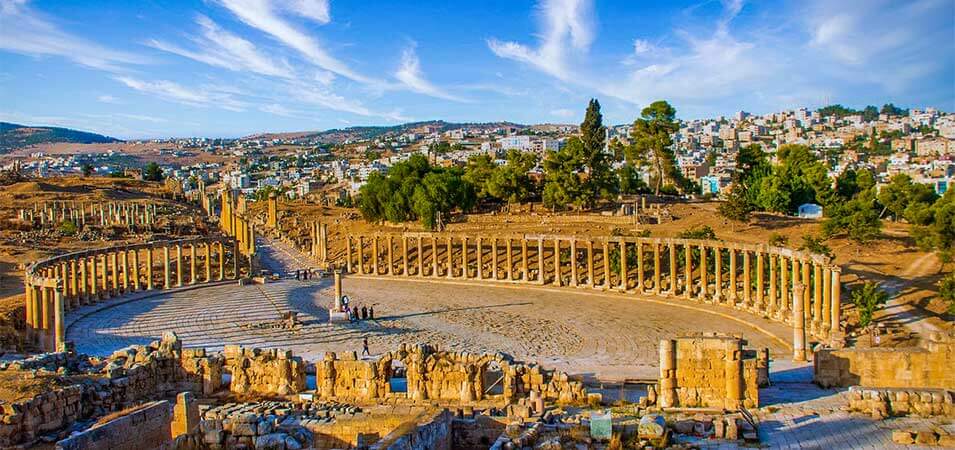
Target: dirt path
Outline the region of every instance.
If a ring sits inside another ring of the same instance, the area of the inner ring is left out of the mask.
[[[920,336],[926,336],[933,332],[942,331],[922,310],[904,299],[904,293],[907,288],[914,286],[914,281],[918,278],[931,275],[937,272],[940,261],[934,253],[929,253],[921,256],[911,263],[907,268],[897,275],[886,275],[887,280],[882,283],[882,287],[891,295],[887,304],[880,312],[877,317],[887,321],[899,323]]]

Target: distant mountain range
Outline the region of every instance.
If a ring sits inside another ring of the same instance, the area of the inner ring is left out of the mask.
[[[507,122],[471,123],[452,123],[439,120],[415,122],[391,126],[359,126],[321,131],[312,131],[277,133],[264,133],[251,135],[241,139],[246,140],[296,139],[313,140],[324,143],[336,144],[351,140],[373,139],[387,135],[398,135],[406,133],[424,133],[433,131],[442,132],[462,128],[477,129],[514,128],[520,130],[531,126]]]
[[[49,143],[61,143],[61,142],[82,144],[99,143],[115,143],[123,141],[112,137],[65,128],[40,126],[28,126],[4,122],[0,122],[0,153],[19,148],[27,147],[33,145]]]

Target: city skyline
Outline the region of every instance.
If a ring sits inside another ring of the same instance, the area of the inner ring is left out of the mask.
[[[156,5],[103,2],[92,4],[13,0],[0,3],[0,77],[0,120],[35,125],[67,126],[125,138],[181,136],[235,137],[258,132],[302,131],[438,119],[457,122],[579,123],[588,98],[599,97],[608,123],[628,123],[638,116],[642,107],[657,99],[669,99],[683,119],[729,115],[738,110],[760,113],[837,103],[854,107],[891,102],[903,107],[955,109],[955,50],[952,41],[954,4],[940,1],[829,4],[824,2],[755,4],[734,1],[635,6],[620,2],[557,0],[511,5],[501,1],[472,4],[357,5],[322,1],[223,0]]]

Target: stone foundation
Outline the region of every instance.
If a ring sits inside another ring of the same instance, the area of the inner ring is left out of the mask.
[[[822,387],[840,387],[859,386],[869,388],[895,388],[906,389],[919,388],[950,389],[955,388],[955,372],[952,368],[955,360],[955,337],[936,334],[931,336],[924,347],[914,348],[877,348],[832,350],[828,349],[817,351],[814,358],[814,381]]]
[[[661,374],[657,387],[657,404],[661,407],[696,407],[717,408],[733,410],[741,407],[754,408],[759,406],[758,387],[768,382],[768,350],[755,351],[742,349],[745,341],[737,337],[723,336],[696,336],[660,341],[660,366]]]

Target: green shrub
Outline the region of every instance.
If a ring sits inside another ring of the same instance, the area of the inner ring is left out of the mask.
[[[955,314],[955,273],[951,273],[938,282],[939,291],[939,297],[947,302],[949,314]]]
[[[65,220],[60,223],[59,228],[60,233],[67,236],[73,236],[77,233],[78,229],[75,223],[70,220]]]
[[[852,301],[859,313],[860,321],[860,325],[863,329],[870,324],[874,313],[880,309],[888,301],[889,295],[887,292],[880,288],[879,283],[873,282],[865,282],[862,286],[855,288],[850,292]]]

